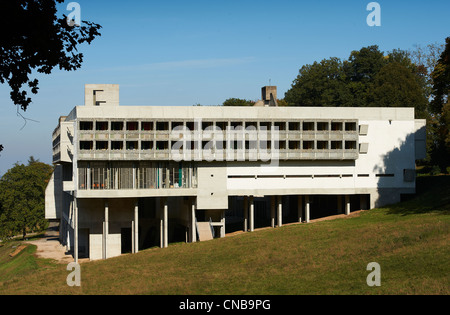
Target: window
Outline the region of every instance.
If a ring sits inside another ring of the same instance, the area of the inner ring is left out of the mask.
[[[314,148],[314,141],[303,141],[303,149],[306,150],[313,150]]]
[[[320,150],[324,150],[328,149],[328,141],[317,141],[317,149]]]
[[[345,130],[348,131],[356,131],[356,122],[346,122],[345,125]]]
[[[119,131],[123,130],[124,124],[123,122],[119,122],[113,121],[115,122],[111,122],[111,130],[115,131]]]
[[[286,148],[286,141],[276,141],[275,139],[274,143],[275,149],[278,148],[280,150],[285,150]]]
[[[127,141],[126,144],[126,149],[129,150],[137,150],[138,148],[138,141]]]
[[[108,141],[96,141],[96,150],[108,150]]]
[[[224,121],[219,121],[221,122],[216,122],[216,129],[220,129],[222,131],[226,131],[228,124],[228,122]]]
[[[111,150],[123,150],[123,141],[111,141]]]
[[[313,131],[315,130],[314,123],[315,122],[303,122],[303,131]]]
[[[153,122],[141,122],[141,130],[144,131],[149,131],[153,130]]]
[[[286,122],[274,122],[274,126],[275,130],[283,131],[286,130]]]
[[[183,122],[181,122],[177,121],[179,122],[172,122],[171,125],[172,130],[183,130]]]
[[[345,141],[345,149],[350,149],[352,150],[356,149],[356,141]]]
[[[299,131],[300,129],[300,122],[289,122],[288,125],[289,130],[292,131]]]
[[[127,131],[134,131],[138,130],[138,122],[128,122],[127,121],[126,126]]]
[[[238,128],[242,129],[243,127],[243,122],[241,121],[239,122],[231,122],[231,128],[236,129]]]
[[[289,141],[289,149],[292,150],[296,150],[300,149],[300,141]]]
[[[168,142],[169,141],[157,141],[156,144],[156,150],[168,150],[169,147]]]
[[[342,149],[342,141],[331,141],[331,149],[338,150]]]
[[[342,131],[343,129],[343,123],[341,122],[332,122],[331,125],[331,130],[334,131]]]
[[[260,122],[260,130],[263,131],[270,131],[271,129],[271,122]]]
[[[320,131],[327,131],[329,130],[329,126],[328,122],[317,122],[317,130]]]
[[[159,131],[169,131],[169,123],[167,122],[157,122],[156,125],[156,130]]]
[[[209,128],[208,130],[212,130],[213,124],[213,122],[204,121],[206,122],[202,122],[202,130],[206,130],[208,128]]]
[[[257,122],[252,121],[254,122],[246,122],[245,125],[247,130],[257,130]]]
[[[93,122],[89,121],[91,122],[85,121],[80,121],[80,130],[93,130]]]
[[[104,131],[108,130],[108,122],[106,121],[97,121],[96,124],[96,130],[99,131]]]
[[[245,149],[248,150],[256,150],[257,148],[257,141],[245,141]]]
[[[141,150],[149,150],[153,149],[153,141],[142,141],[141,144]]]
[[[93,141],[80,141],[80,150],[93,150]]]

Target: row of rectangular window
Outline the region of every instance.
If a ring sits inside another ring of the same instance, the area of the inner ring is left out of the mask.
[[[124,121],[79,121],[79,129],[83,131],[90,131],[94,130],[94,125],[96,131],[124,131],[122,130],[131,131],[169,131],[169,122],[160,122],[130,121],[122,122]],[[356,122],[318,122],[306,121],[302,122],[273,122],[273,126],[282,132],[286,130],[293,131],[356,131],[357,126]],[[250,127],[258,128],[258,122],[234,122],[222,121],[220,122],[216,122],[215,126],[221,130],[226,130],[229,125],[233,128],[241,127],[245,128]],[[260,129],[270,130],[272,126],[272,122],[259,122]],[[196,122],[185,122],[185,126],[190,130],[195,130]],[[202,122],[202,130],[213,127],[214,123],[212,122]],[[184,126],[184,122],[172,122],[171,125],[172,130],[178,127]]]
[[[328,150],[326,149],[339,150],[344,149],[349,150],[353,150],[357,148],[357,141],[301,141],[295,140],[293,141],[288,141],[288,144],[286,148],[286,141],[275,141],[274,147],[283,150],[287,149],[292,150],[315,150]],[[107,149],[116,150],[143,150],[169,150],[169,141],[120,141],[95,141],[95,150],[109,150]],[[239,149],[244,149],[244,143],[245,145],[245,149],[257,149],[257,141],[230,141],[230,149],[238,150]],[[80,150],[94,150],[94,141],[80,141]],[[191,150],[198,149],[198,142],[194,141],[186,141],[186,149]],[[227,141],[215,141],[215,149],[222,150],[227,148]],[[206,150],[213,149],[214,147],[214,142],[210,141],[202,141],[202,148]],[[271,149],[272,141],[262,141],[260,144],[260,149]],[[181,144],[178,149],[184,149],[184,144]]]

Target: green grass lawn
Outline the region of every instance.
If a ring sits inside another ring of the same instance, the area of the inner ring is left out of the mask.
[[[269,229],[193,244],[172,244],[166,249],[155,248],[103,261],[90,262],[81,264],[81,287],[70,287],[65,283],[68,272],[65,265],[59,265],[47,260],[37,259],[33,256],[34,246],[30,246],[13,259],[8,256],[12,249],[10,243],[0,248],[0,294],[239,294],[270,294],[433,294],[446,295],[450,293],[450,176],[426,177],[418,179],[418,189],[421,193],[411,200],[384,208],[363,212],[359,215],[346,218],[307,224],[296,224],[274,229]],[[369,287],[365,280],[370,272],[365,269],[370,262],[378,262],[381,267],[381,287]]]

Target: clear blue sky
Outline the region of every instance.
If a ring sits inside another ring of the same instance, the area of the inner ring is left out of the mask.
[[[347,59],[352,51],[371,45],[377,45],[385,52],[398,48],[406,50],[413,49],[415,44],[424,46],[433,43],[442,43],[450,34],[450,1],[416,0],[377,1],[381,6],[381,27],[369,27],[366,22],[368,0],[318,1],[283,0],[272,1],[258,0],[196,1],[151,1],[79,0],[82,19],[102,24],[101,36],[90,46],[83,46],[81,50],[85,56],[83,67],[75,72],[54,71],[51,75],[39,76],[40,89],[24,116],[39,122],[28,121],[24,128],[24,120],[16,114],[16,107],[10,102],[8,85],[0,85],[0,143],[6,147],[0,155],[0,176],[16,162],[26,163],[30,154],[46,163],[51,163],[51,135],[59,116],[68,114],[74,106],[84,104],[84,83],[109,83],[120,84],[120,102],[124,105],[216,105],[231,97],[257,100],[260,96],[260,87],[270,84],[277,85],[280,98],[289,89],[301,66],[332,57]],[[60,8],[60,14],[69,14],[66,1]]]

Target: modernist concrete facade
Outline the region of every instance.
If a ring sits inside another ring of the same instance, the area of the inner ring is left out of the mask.
[[[335,108],[313,107],[276,107],[276,87],[263,87],[262,100],[252,107],[190,106],[119,106],[119,87],[115,85],[85,85],[85,106],[77,106],[66,116],[62,116],[53,134],[53,161],[56,167],[46,192],[46,218],[60,220],[60,238],[77,260],[79,256],[95,259],[104,259],[154,246],[166,247],[172,241],[194,241],[225,236],[226,231],[238,229],[252,232],[258,226],[280,226],[285,222],[307,222],[314,217],[377,207],[399,201],[402,195],[415,193],[415,160],[425,158],[425,121],[414,119],[414,108]]]

